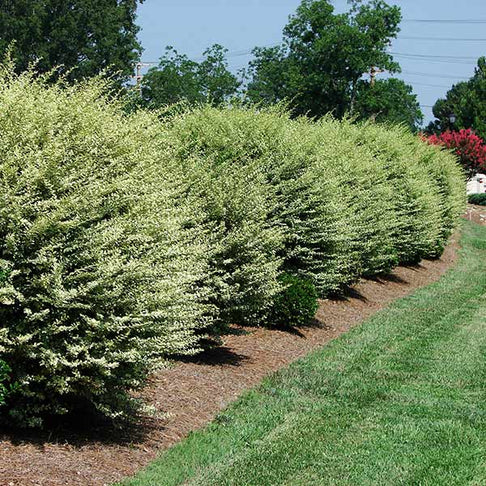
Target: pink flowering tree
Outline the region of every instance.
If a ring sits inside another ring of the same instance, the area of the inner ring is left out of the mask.
[[[426,138],[429,143],[442,146],[453,151],[458,157],[467,174],[469,179],[479,172],[486,172],[486,145],[483,139],[478,136],[470,129],[462,129],[458,131],[446,131],[438,135],[432,135]]]

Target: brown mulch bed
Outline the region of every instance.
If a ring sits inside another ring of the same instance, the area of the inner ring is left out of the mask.
[[[163,419],[145,419],[142,424],[132,430],[115,431],[81,423],[81,432],[38,433],[32,436],[0,432],[0,486],[37,485],[48,486],[71,485],[105,485],[132,474],[152,460],[158,453],[178,441],[190,432],[207,424],[215,415],[247,389],[257,384],[266,375],[286,365],[345,332],[395,299],[405,296],[415,289],[437,280],[455,261],[457,244],[453,241],[440,260],[426,261],[414,267],[399,267],[391,274],[385,277],[361,281],[342,298],[321,301],[315,326],[287,332],[257,328],[234,327],[232,333],[224,337],[222,346],[195,358],[182,361],[172,368],[156,374],[144,394],[157,409],[166,413]]]
[[[482,206],[478,205],[468,204],[465,216],[464,217],[469,220],[481,225],[486,225],[486,206]]]

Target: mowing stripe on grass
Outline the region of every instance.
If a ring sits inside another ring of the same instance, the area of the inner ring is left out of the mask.
[[[265,380],[261,386],[245,394],[204,430],[191,434],[186,440],[172,448],[135,477],[124,482],[124,486],[189,486],[352,485],[486,485],[486,398],[485,393],[486,363],[486,229],[465,222],[459,264],[438,282],[396,302],[347,334]]]

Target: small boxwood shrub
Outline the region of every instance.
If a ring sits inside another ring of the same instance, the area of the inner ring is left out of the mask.
[[[486,206],[486,193],[478,193],[476,194],[469,194],[468,198],[468,202],[471,204]]]
[[[273,325],[281,327],[296,327],[308,325],[314,320],[318,306],[317,293],[315,287],[311,281],[305,278],[287,273],[283,273],[279,278],[283,285],[283,289],[277,296],[274,305],[270,323]]]

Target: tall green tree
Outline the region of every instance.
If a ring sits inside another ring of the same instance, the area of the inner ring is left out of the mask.
[[[452,86],[443,99],[438,99],[434,105],[433,109],[433,113],[436,119],[427,126],[427,131],[431,133],[439,133],[448,129],[456,130],[463,129],[472,129],[482,138],[486,140],[486,57],[483,56],[478,59],[474,74],[468,81],[460,82]],[[451,123],[450,118],[451,113],[455,115],[456,119],[454,123]]]
[[[351,11],[341,14],[336,14],[330,0],[303,0],[283,31],[283,43],[276,47],[254,49],[255,60],[251,62],[247,75],[249,79],[247,95],[251,101],[274,103],[287,98],[296,113],[320,116],[330,111],[340,118],[346,113],[355,111],[358,85],[363,74],[369,72],[372,67],[397,73],[400,68],[387,50],[391,40],[398,34],[401,15],[399,7],[387,5],[383,0],[353,1]]]
[[[417,99],[417,95],[413,93],[413,88],[402,80],[394,78],[388,78],[390,79],[378,80],[373,84],[363,80],[359,80],[357,88],[355,112],[358,119],[371,119],[378,122],[386,122],[400,123],[409,127],[412,131],[416,131],[423,120],[423,114]]]
[[[153,68],[144,76],[141,87],[143,104],[151,108],[160,108],[183,100],[191,104],[209,102],[215,105],[219,105],[237,92],[240,82],[228,69],[226,54],[227,50],[219,44],[215,44],[203,52],[204,59],[199,63],[190,59],[184,54],[180,54],[171,46],[167,46],[165,55],[161,58],[158,66]]]
[[[136,24],[136,9],[141,0],[3,0],[0,4],[0,55],[10,48],[19,71],[27,69],[30,64],[35,63],[38,72],[45,72],[59,66],[59,73],[67,73],[67,77],[72,80],[85,78],[97,74],[103,70],[124,80],[133,73],[133,66],[140,56],[141,47],[137,39],[139,28]]]

